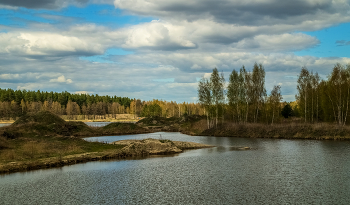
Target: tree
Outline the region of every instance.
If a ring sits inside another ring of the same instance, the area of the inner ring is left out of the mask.
[[[264,67],[260,64],[255,63],[253,69],[253,71],[251,77],[252,82],[251,87],[251,97],[252,103],[254,106],[254,120],[255,124],[258,120],[259,112],[260,107],[264,100],[264,96],[266,96],[265,81],[265,72]]]
[[[215,107],[216,113],[216,119],[215,117],[216,126],[217,128],[219,112],[219,107],[222,103],[224,100],[224,83],[218,72],[217,68],[214,68],[210,78],[211,91],[212,95],[213,103]]]
[[[299,101],[300,105],[303,105],[304,109],[304,119],[306,123],[307,121],[307,107],[308,91],[310,88],[310,74],[306,67],[302,67],[297,83],[299,84],[297,86],[298,94],[296,97]]]
[[[315,92],[316,96],[316,119],[318,122],[319,114],[319,92],[320,78],[317,72],[313,75],[311,75],[311,83],[312,91],[313,95]],[[314,111],[312,114],[312,120],[313,122],[314,115]],[[312,99],[314,99],[314,96],[312,96]],[[312,101],[312,105],[314,104]],[[311,110],[314,110],[314,106],[313,109]]]
[[[338,63],[338,64],[335,65],[331,74],[328,78],[328,80],[325,85],[326,87],[326,92],[325,92],[328,97],[328,100],[331,102],[332,108],[334,115],[334,120],[340,125],[345,125],[348,113],[349,100],[350,96],[350,87],[349,83],[350,79],[350,66],[348,66],[346,70],[345,67]]]
[[[208,130],[210,127],[210,120],[209,115],[210,109],[212,105],[212,99],[211,86],[209,81],[203,77],[199,82],[198,89],[198,96],[199,102],[205,109],[205,111],[207,116],[207,120]]]
[[[20,105],[21,107],[21,114],[25,114],[27,110],[26,104],[22,98]]]
[[[273,124],[274,119],[275,115],[275,111],[277,110],[280,105],[280,103],[282,99],[282,97],[280,89],[281,89],[280,85],[276,86],[274,86],[269,97],[269,100],[271,104],[272,110],[272,117],[271,124]]]
[[[289,103],[287,103],[283,108],[281,111],[281,115],[285,118],[287,118],[293,116],[293,110]]]
[[[240,121],[239,116],[239,103],[240,97],[239,99],[240,90],[240,86],[242,86],[242,85],[239,81],[239,76],[236,70],[233,70],[231,74],[230,74],[228,87],[227,88],[227,96],[230,107],[231,105],[233,116],[233,121],[235,118],[235,114],[237,122],[239,122]]]

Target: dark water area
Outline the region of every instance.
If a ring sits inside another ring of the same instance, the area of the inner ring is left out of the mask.
[[[84,163],[61,168],[0,175],[0,204],[350,204],[350,141],[324,141],[269,139],[223,138],[187,136],[179,133],[153,133],[153,134],[101,137],[97,139],[104,142],[126,139],[160,138],[174,140],[198,142],[218,146],[213,148],[186,151],[182,153],[170,156],[159,156],[129,160],[119,160]],[[235,146],[250,146],[253,150],[237,151],[231,148]],[[88,140],[97,141],[96,137]]]

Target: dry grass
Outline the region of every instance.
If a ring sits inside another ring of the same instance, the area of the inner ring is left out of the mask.
[[[207,129],[207,123],[205,119],[183,126],[181,131],[186,134],[195,135],[213,136],[222,137],[237,137],[260,138],[274,138],[297,139],[327,139],[346,140],[350,139],[350,126],[340,126],[336,124],[324,123],[304,123],[296,122],[273,124],[251,123],[239,124],[231,122],[225,122],[224,124],[220,124],[217,128],[213,128]]]
[[[6,138],[1,136],[0,137],[0,150],[3,149],[8,148],[9,144]]]

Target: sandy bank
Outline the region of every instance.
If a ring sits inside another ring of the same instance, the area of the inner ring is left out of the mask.
[[[191,149],[208,148],[214,146],[197,143],[191,142],[172,141],[168,140],[162,140],[154,139],[148,138],[150,139],[138,140],[124,140],[112,142],[111,144],[120,145],[124,145],[125,147],[121,150],[129,153],[146,154],[159,154],[178,153],[184,151],[182,150]]]

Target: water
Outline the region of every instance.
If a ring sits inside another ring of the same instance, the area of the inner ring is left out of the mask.
[[[141,159],[94,162],[69,166],[61,168],[10,174],[0,176],[0,204],[350,204],[350,142],[329,141],[293,140],[198,137],[184,135],[177,133],[156,133],[150,134],[121,136],[101,137],[99,141],[112,141],[126,139],[143,139],[148,137],[177,140],[190,141],[216,145],[215,148],[192,150],[172,156],[159,156]],[[232,146],[250,146],[254,150],[240,151],[233,151]],[[97,138],[89,138],[94,142]]]
[[[13,123],[0,123],[0,127],[8,126],[12,124]]]
[[[102,127],[107,125],[111,123],[114,123],[112,122],[85,122],[88,126],[97,127]],[[135,121],[122,121],[119,123],[135,123]]]
[[[98,127],[102,127],[107,125],[111,123],[112,122],[85,122],[85,124],[89,125],[87,126]]]

